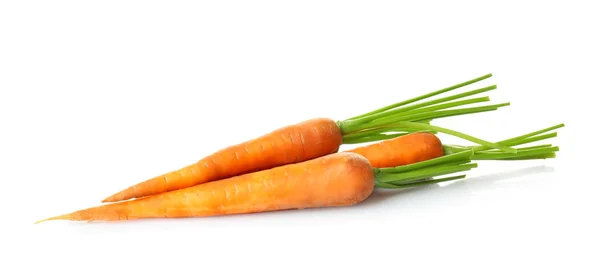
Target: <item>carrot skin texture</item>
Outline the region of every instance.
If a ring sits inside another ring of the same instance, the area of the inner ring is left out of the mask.
[[[374,188],[374,172],[367,159],[358,154],[341,152],[299,163],[287,165],[207,183],[192,187],[154,195],[134,200],[102,205],[51,218],[45,220],[78,220],[83,221],[106,220],[127,220],[149,218],[176,218],[213,216],[323,207],[350,206],[361,202],[370,196]]]
[[[152,195],[184,188],[190,187],[207,182],[213,181],[293,163],[300,162],[316,158],[336,152],[342,144],[342,132],[334,120],[323,118],[317,118],[280,128],[262,136],[222,149],[188,166],[147,180],[123,190],[103,200],[102,202],[113,202]]]
[[[359,154],[367,158],[373,167],[380,168],[393,167],[406,165],[436,158],[444,155],[444,149],[440,139],[435,134],[424,132],[417,132],[409,134],[353,149],[346,151]]]

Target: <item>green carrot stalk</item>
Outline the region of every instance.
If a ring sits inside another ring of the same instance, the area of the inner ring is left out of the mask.
[[[461,83],[429,93],[396,103],[378,109],[361,115],[359,115],[349,119],[354,119],[371,115],[375,114],[396,108],[402,106],[407,105],[431,97],[463,87],[486,79],[492,77],[492,73]]]
[[[375,186],[379,188],[394,189],[412,187],[420,185],[443,182],[465,178],[466,175],[459,175],[444,177],[439,177],[455,173],[468,171],[476,167],[478,164],[470,162],[473,155],[473,150],[467,150],[458,153],[437,158],[412,164],[391,168],[374,168],[375,174]]]
[[[510,105],[510,103],[465,107],[463,106],[490,101],[488,96],[483,97],[467,98],[474,95],[496,89],[496,85],[488,86],[445,97],[434,99],[429,98],[490,78],[491,73],[477,78],[426,94],[412,98],[363,114],[337,122],[344,136],[342,143],[347,144],[356,144],[394,138],[388,135],[391,131],[396,137],[405,134],[425,130],[434,133],[446,133],[472,142],[489,149],[499,149],[505,152],[512,153],[517,151],[503,144],[494,143],[453,130],[428,124],[433,120],[455,116],[485,112],[494,111],[501,107]]]
[[[556,137],[558,135],[557,132],[546,133],[563,127],[564,127],[564,124],[560,124],[553,126],[497,142],[497,144],[505,145],[516,149],[516,153],[509,153],[496,149],[490,149],[484,145],[475,146],[444,145],[445,154],[450,154],[459,153],[468,150],[474,151],[473,152],[472,160],[524,160],[539,159],[554,158],[560,147],[549,144],[521,147],[516,147],[526,144],[528,144]]]

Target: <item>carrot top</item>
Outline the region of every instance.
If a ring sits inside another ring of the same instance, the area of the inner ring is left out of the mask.
[[[437,158],[407,165],[390,168],[374,168],[375,176],[375,186],[381,188],[400,188],[411,187],[416,185],[434,183],[465,178],[465,175],[452,176],[437,178],[437,176],[447,175],[453,173],[467,171],[478,166],[476,163],[472,163],[473,160],[525,160],[554,158],[560,147],[549,144],[539,144],[520,148],[514,148],[516,152],[506,152],[481,145],[475,146],[444,145],[445,155]],[[563,124],[559,124],[553,126],[529,133],[500,141],[495,143],[511,147],[523,145],[555,137],[558,135],[557,132],[549,132],[566,126]]]
[[[472,146],[444,145],[445,155],[434,159],[392,168],[374,168],[375,176],[375,186],[381,188],[401,188],[410,187],[421,184],[425,184],[441,182],[465,178],[466,175],[451,176],[440,178],[435,177],[453,173],[467,171],[478,166],[476,163],[472,163],[473,160],[520,160],[543,159],[554,158],[560,147],[549,144],[543,144],[514,149],[515,153],[509,152],[509,153],[483,146]],[[531,143],[555,137],[557,136],[557,132],[549,132],[566,126],[563,124],[559,124],[550,127],[522,135],[497,142],[495,143],[512,147]]]
[[[388,139],[418,131],[440,132],[464,139],[491,149],[497,149],[514,154],[516,150],[502,144],[494,143],[456,131],[429,124],[432,120],[441,118],[496,110],[501,107],[510,105],[510,103],[505,103],[456,109],[455,107],[489,101],[489,96],[466,99],[463,98],[496,89],[496,85],[489,86],[445,97],[417,103],[431,97],[463,87],[491,77],[492,73],[458,84],[406,100],[360,115],[337,122],[343,135],[342,144],[352,144],[369,142]]]

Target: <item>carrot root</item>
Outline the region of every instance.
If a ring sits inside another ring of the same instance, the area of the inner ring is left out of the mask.
[[[38,224],[44,222],[54,220],[69,220],[70,218],[70,214],[63,214],[65,215],[61,215],[48,218],[36,221],[34,224]]]
[[[417,132],[365,146],[349,150],[347,152],[353,152],[362,155],[369,160],[373,167],[380,168],[401,166],[428,160],[443,156],[444,154],[444,148],[439,138],[435,134],[424,132]]]
[[[446,133],[494,148],[498,148],[510,153],[511,149],[451,130],[428,125],[431,120],[452,116],[492,111],[509,103],[458,109],[451,109],[465,105],[489,101],[489,97],[465,99],[464,98],[496,89],[493,85],[441,98],[414,103],[488,78],[492,75],[488,74],[483,76],[449,87],[393,104],[359,116],[340,121],[323,118],[314,119],[281,128],[254,139],[228,147],[208,156],[201,160],[184,168],[160,175],[129,187],[106,198],[102,202],[115,202],[157,194],[189,187],[200,184],[284,165],[312,159],[336,152],[343,143],[371,142],[383,137],[382,132],[412,132],[422,130]]]
[[[102,202],[114,202],[147,196],[190,187],[207,182],[213,181],[293,163],[309,160],[333,153],[338,150],[342,142],[342,134],[335,121],[325,118],[316,118],[310,120],[280,128],[269,133],[242,143],[224,148],[202,159],[196,163],[168,173],[160,175],[129,187],[106,198]]]
[[[287,165],[207,183],[188,188],[168,192],[139,199],[102,205],[42,220],[37,223],[52,220],[76,220],[81,221],[104,220],[108,221],[150,218],[176,218],[213,216],[323,207],[346,206],[353,205],[362,201],[370,195],[374,187],[374,171],[366,158],[354,153],[338,153],[299,163]]]

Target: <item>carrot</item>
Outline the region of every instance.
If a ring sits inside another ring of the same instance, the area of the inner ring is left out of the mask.
[[[368,198],[376,187],[387,188],[403,188],[425,183],[439,182],[464,178],[464,175],[424,181],[425,178],[470,170],[478,165],[470,162],[471,150],[427,161],[395,168],[373,168],[367,159],[360,155],[348,152],[337,153],[306,161],[210,182],[192,187],[154,195],[134,200],[102,205],[42,220],[35,223],[51,220],[72,220],[83,221],[106,220],[128,220],[148,218],[173,218],[200,217],[310,208],[349,206],[357,204]]]
[[[467,150],[473,150],[474,154],[471,160],[519,160],[542,159],[553,158],[559,147],[548,144],[528,147],[516,148],[516,153],[508,153],[496,150],[491,150],[484,146],[463,146],[442,144],[442,141],[434,134],[426,132],[416,132],[381,141],[376,143],[352,149],[345,151],[356,153],[361,155],[368,159],[372,166],[381,168],[407,165]],[[511,147],[539,141],[557,136],[557,132],[549,133],[545,133],[565,126],[563,124],[559,124],[554,126],[516,137],[497,142],[497,143]]]
[[[349,150],[347,151],[359,154],[367,158],[373,167],[386,167],[401,166],[440,157],[444,155],[444,148],[440,139],[435,134],[424,132],[418,132],[383,141],[369,145]]]
[[[469,170],[477,166],[471,160],[521,160],[553,158],[559,148],[548,144],[518,148],[516,154],[492,150],[484,146],[470,146],[444,145],[435,134],[424,132],[417,132],[387,140],[374,144],[306,161],[201,184],[193,187],[149,196],[139,199],[94,207],[47,219],[41,221],[62,219],[71,220],[114,220],[164,217],[168,218],[195,217],[262,212],[280,210],[355,205],[368,197],[375,187],[384,188],[404,188],[423,184],[460,179],[466,176],[454,176],[438,179],[430,179],[434,177]],[[556,132],[546,133],[564,126],[561,124],[498,142],[512,147],[535,142],[557,136]]]
[[[223,149],[211,154],[188,166],[140,182],[106,198],[101,202],[113,202],[146,196],[194,186],[203,183],[257,171],[264,170],[278,166],[305,161],[336,152],[342,144],[371,142],[368,135],[389,132],[397,132],[409,133],[425,129],[453,135],[490,148],[499,149],[506,152],[515,152],[514,149],[457,132],[452,130],[430,125],[430,121],[439,118],[490,111],[509,105],[509,103],[458,109],[447,109],[470,104],[488,101],[488,97],[459,100],[465,97],[495,89],[495,85],[420,103],[414,103],[491,77],[491,73],[478,78],[440,90],[387,106],[377,110],[341,121],[336,121],[326,118],[318,118],[283,127],[261,136]]]
[[[299,162],[336,152],[342,143],[342,134],[334,121],[320,118],[306,121],[293,125],[284,127],[252,140],[222,149],[184,168],[167,173],[145,181],[126,189],[103,200],[103,202],[112,202],[145,196],[193,186],[198,184],[283,165],[290,163]]]

